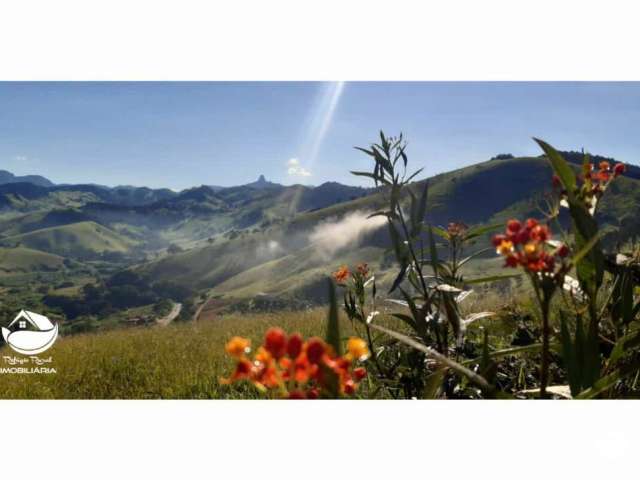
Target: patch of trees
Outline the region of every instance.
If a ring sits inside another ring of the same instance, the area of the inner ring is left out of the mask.
[[[170,244],[167,249],[167,251],[168,253],[173,255],[174,254],[180,253],[184,251],[185,250],[178,245],[176,244]]]
[[[88,284],[83,287],[81,297],[76,297],[50,294],[44,296],[43,301],[47,306],[61,311],[68,319],[72,320],[81,316],[92,316],[103,317],[118,311],[157,303],[165,299],[183,303],[195,293],[189,288],[170,281],[163,281],[152,283],[145,277],[133,271],[125,270],[113,275],[102,284]]]
[[[506,160],[515,158],[512,154],[508,153],[503,153],[496,155],[489,160]]]

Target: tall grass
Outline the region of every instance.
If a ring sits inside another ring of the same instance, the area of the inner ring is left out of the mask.
[[[145,399],[258,398],[257,392],[249,385],[220,386],[219,378],[228,375],[233,363],[224,352],[224,343],[234,335],[240,335],[251,339],[256,345],[260,343],[265,332],[271,325],[278,325],[290,332],[297,331],[304,336],[322,335],[326,327],[326,309],[315,309],[309,311],[219,316],[215,321],[177,324],[166,327],[120,329],[99,334],[86,334],[59,338],[54,346],[40,357],[52,357],[52,366],[58,372],[54,374],[0,374],[0,398],[117,399]],[[13,352],[7,346],[0,348],[0,363],[5,366],[3,356],[14,356]],[[343,322],[345,334],[349,334],[349,322]]]

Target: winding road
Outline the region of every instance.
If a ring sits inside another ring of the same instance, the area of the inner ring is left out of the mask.
[[[161,318],[156,319],[157,323],[162,326],[166,326],[170,324],[180,313],[182,309],[182,303],[174,303],[174,304],[170,312],[165,316]]]

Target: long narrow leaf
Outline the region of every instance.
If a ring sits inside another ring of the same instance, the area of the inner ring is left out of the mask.
[[[446,357],[435,350],[405,335],[378,325],[372,324],[370,327],[378,330],[420,351],[456,372],[466,377],[481,388],[484,392],[494,393],[495,388],[489,384],[485,378],[460,364]]]

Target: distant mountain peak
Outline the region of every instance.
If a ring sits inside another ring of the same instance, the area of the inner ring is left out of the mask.
[[[244,186],[258,189],[277,188],[282,188],[282,185],[268,181],[262,173],[255,182],[249,183]]]
[[[54,183],[44,177],[37,175],[33,175],[17,176],[10,172],[5,170],[0,170],[0,184],[17,183],[28,183],[43,187],[50,187],[54,185]]]

